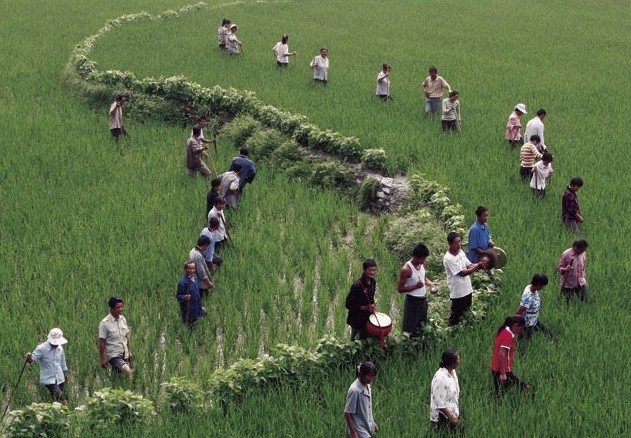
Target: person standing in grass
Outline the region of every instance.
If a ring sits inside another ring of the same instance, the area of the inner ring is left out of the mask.
[[[109,112],[109,120],[110,130],[113,137],[117,142],[121,135],[127,136],[127,132],[124,124],[123,113],[123,108],[126,104],[127,100],[126,96],[122,94],[117,94],[115,100],[110,107]]]
[[[208,219],[209,223],[212,218],[216,218],[219,222],[219,225],[216,231],[214,232],[216,237],[215,242],[215,247],[218,249],[226,243],[227,233],[227,228],[225,216],[225,212],[224,212],[226,203],[225,199],[221,197],[217,197],[214,201],[214,207],[210,211],[208,215]]]
[[[187,140],[186,148],[187,152],[186,161],[187,172],[190,177],[194,177],[196,172],[200,172],[204,178],[208,178],[212,174],[202,159],[203,154],[208,150],[208,146],[201,146],[199,139],[201,132],[201,127],[198,125],[194,125],[192,132],[192,136]]]
[[[219,176],[221,180],[219,195],[226,200],[226,204],[233,209],[237,209],[240,184],[240,177],[242,170],[242,165],[238,162],[230,164],[230,170]]]
[[[206,250],[204,250],[203,254],[210,273],[215,272],[218,267],[222,264],[223,260],[221,257],[215,254],[216,242],[216,232],[219,228],[220,223],[218,217],[211,217],[208,222],[208,226],[201,231],[200,237],[205,236],[210,240],[210,243]]]
[[[64,388],[65,383],[67,380],[67,372],[68,368],[66,364],[65,353],[63,347],[68,341],[64,338],[62,330],[58,328],[52,328],[49,333],[46,342],[39,344],[33,352],[26,354],[26,361],[30,364],[37,361],[40,365],[40,383],[46,387],[55,401],[58,401],[67,406],[68,404],[67,397]]]
[[[449,325],[453,326],[458,324],[464,312],[470,309],[472,302],[472,295],[473,291],[470,274],[480,269],[485,267],[485,263],[471,263],[461,248],[461,236],[455,232],[451,232],[447,237],[449,248],[443,259],[443,264],[446,271],[451,303],[451,313],[449,317]]]
[[[451,87],[444,78],[438,75],[438,69],[434,66],[429,67],[429,76],[423,81],[422,86],[423,91],[426,97],[425,106],[425,113],[438,114],[441,110],[441,102],[444,91],[451,92]]]
[[[288,46],[288,35],[284,34],[281,38],[281,41],[277,42],[275,46],[272,49],[273,52],[276,58],[277,64],[278,67],[285,68],[289,65],[289,56],[296,56],[297,52],[290,52]]]
[[[133,373],[130,365],[133,358],[130,345],[130,330],[126,320],[123,315],[124,303],[122,299],[117,297],[112,297],[108,300],[109,314],[100,322],[99,329],[99,350],[101,362],[101,366],[106,370],[110,364],[116,372],[124,372],[130,379]]]
[[[552,175],[553,171],[552,164],[553,158],[552,154],[547,151],[543,153],[542,159],[536,163],[532,171],[530,186],[534,194],[540,196],[545,196],[546,182]]]
[[[568,304],[573,295],[578,296],[585,303],[588,299],[589,293],[587,285],[585,268],[586,260],[586,251],[588,247],[588,242],[584,239],[576,239],[573,244],[572,247],[564,251],[560,259],[557,267],[558,271],[561,275],[561,292],[566,298]]]
[[[390,93],[390,81],[391,65],[384,63],[381,70],[378,74],[377,79],[376,96],[383,100],[387,100],[391,98]]]
[[[444,99],[442,102],[442,109],[443,113],[441,121],[443,131],[447,131],[450,130],[454,132],[459,133],[461,129],[461,119],[459,99],[459,93],[456,89],[449,92],[449,97]]]
[[[540,137],[540,143],[536,146],[540,153],[542,153],[547,150],[544,139],[544,124],[543,122],[547,114],[546,110],[542,108],[537,110],[536,117],[535,117],[527,122],[524,135],[525,139],[530,139],[531,136],[536,135]]]
[[[456,370],[460,363],[460,356],[455,350],[449,349],[442,353],[441,361],[439,365],[439,369],[435,374],[431,383],[430,408],[430,420],[437,431],[446,428],[455,431],[458,427],[460,423],[459,418],[459,394],[460,390],[458,378]]]
[[[523,334],[526,322],[524,317],[520,315],[508,316],[502,325],[498,328],[494,344],[492,357],[491,368],[495,390],[500,393],[518,383],[522,390],[527,390],[530,388],[529,384],[513,373],[513,363],[516,344],[516,335]]]
[[[562,220],[573,232],[578,233],[579,231],[579,224],[584,221],[580,208],[577,196],[577,193],[583,185],[583,181],[579,176],[571,179],[562,196]]]
[[[232,23],[229,27],[230,31],[227,36],[226,41],[227,41],[226,46],[228,51],[231,55],[240,54],[241,50],[242,42],[238,39],[236,35],[238,28],[237,24]]]
[[[520,118],[522,114],[527,114],[526,105],[522,103],[518,103],[515,107],[513,111],[510,115],[507,122],[505,136],[508,143],[512,148],[519,144],[523,144],[523,139],[521,133],[521,122]]]
[[[310,63],[310,68],[313,69],[313,78],[316,83],[320,83],[326,85],[328,81],[329,60],[328,55],[328,49],[324,47],[320,49],[320,54],[312,59]]]
[[[196,273],[196,263],[190,260],[184,263],[184,276],[179,280],[177,288],[176,297],[180,305],[180,313],[182,321],[190,327],[201,317],[206,316],[206,311],[201,302],[201,297],[198,280]]]
[[[240,156],[234,157],[227,171],[234,171],[235,164],[239,164],[241,166],[241,170],[238,175],[239,179],[239,195],[244,191],[245,184],[250,184],[254,181],[256,174],[256,169],[253,162],[249,157],[249,152],[248,148],[244,146],[240,148]]]
[[[410,334],[411,338],[419,336],[419,330],[427,323],[427,314],[428,306],[426,296],[426,286],[433,286],[436,284],[425,277],[425,262],[429,254],[429,249],[422,243],[415,246],[413,250],[411,259],[406,262],[400,272],[398,287],[398,291],[405,294],[405,299],[403,317],[403,331]]]
[[[351,328],[351,341],[357,337],[362,340],[367,338],[366,327],[367,322],[371,314],[375,313],[376,309],[375,305],[376,279],[377,266],[375,260],[368,259],[363,262],[363,272],[360,278],[355,281],[351,287],[349,293],[346,298],[345,306],[348,310],[347,323]]]
[[[365,361],[358,366],[356,372],[357,378],[351,385],[347,393],[346,402],[344,413],[347,434],[352,438],[370,438],[376,436],[375,434],[379,429],[377,424],[374,420],[372,406],[373,402],[371,384],[376,377],[377,373],[375,365],[371,362]]]
[[[210,211],[214,206],[214,201],[219,197],[219,192],[221,183],[221,179],[215,177],[211,182],[211,187],[207,194],[206,198],[207,202],[205,217],[207,218]]]
[[[540,139],[538,135],[532,135],[528,140],[530,141],[526,143],[520,148],[520,174],[522,182],[526,182],[531,176],[537,159],[541,158],[542,154],[538,150],[538,144],[540,143]]]
[[[217,39],[218,37],[218,44],[219,48],[223,50],[227,48],[227,39],[229,31],[229,28],[231,24],[231,20],[227,19],[228,18],[223,18],[222,23],[217,32],[218,34]]]
[[[495,246],[495,244],[491,239],[490,229],[488,225],[489,212],[487,207],[483,206],[478,206],[475,212],[476,216],[476,220],[470,228],[468,237],[469,243],[468,259],[473,263],[477,263],[481,254],[486,250]]]
[[[540,293],[548,283],[548,278],[544,273],[539,273],[534,275],[529,285],[527,285],[521,297],[519,306],[516,314],[524,316],[525,320],[525,334],[527,338],[535,331],[542,331],[546,336],[551,337],[551,332],[547,326],[541,322],[539,316],[541,304],[541,298]]]
[[[198,238],[197,244],[194,248],[190,250],[188,258],[191,261],[195,263],[196,272],[199,279],[199,285],[200,295],[204,297],[208,296],[208,290],[213,287],[214,287],[204,253],[212,243],[208,236],[203,235]]]

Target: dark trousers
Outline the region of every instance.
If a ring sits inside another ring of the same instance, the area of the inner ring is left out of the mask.
[[[419,335],[419,329],[426,324],[428,307],[427,300],[425,297],[415,297],[406,295],[403,314],[403,331],[410,334],[413,338]]]
[[[500,379],[500,372],[492,372],[493,380],[495,389],[497,393],[501,393],[514,385],[519,385],[522,390],[527,389],[528,383],[512,373],[513,372],[506,372],[506,379],[503,383]]]
[[[64,390],[64,386],[65,382],[64,383],[56,384],[49,384],[44,386],[48,389],[48,390],[55,401],[67,401],[67,397]]]
[[[582,301],[587,302],[589,296],[589,292],[587,286],[582,286],[575,288],[562,288],[561,291],[562,295],[564,295],[566,299],[568,304],[572,298],[572,295],[576,295]]]
[[[450,130],[456,132],[458,131],[458,125],[456,120],[441,120],[442,130],[444,131],[448,131]]]
[[[469,294],[464,297],[451,299],[451,313],[449,319],[449,325],[453,326],[458,324],[464,312],[470,309],[472,302],[472,294]]]
[[[439,412],[438,421],[433,423],[434,428],[437,432],[441,432],[446,431],[454,433],[458,430],[462,430],[460,425],[455,425],[441,412]]]
[[[525,327],[525,331],[524,335],[527,339],[528,338],[535,332],[541,332],[545,335],[550,338],[552,338],[552,333],[548,326],[538,320],[536,324],[533,326],[529,326]]]
[[[524,182],[529,181],[531,177],[532,171],[533,168],[520,166],[520,170],[519,172],[523,183]]]

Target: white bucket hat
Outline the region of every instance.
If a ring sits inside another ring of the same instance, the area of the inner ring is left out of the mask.
[[[527,114],[526,107],[527,106],[523,103],[518,103],[515,107],[516,110],[518,110],[524,114]]]
[[[60,345],[66,344],[68,342],[66,338],[64,338],[62,330],[59,328],[54,328],[49,331],[47,342],[48,341],[51,345],[59,346]]]

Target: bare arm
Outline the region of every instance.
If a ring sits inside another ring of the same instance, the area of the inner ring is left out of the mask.
[[[105,354],[106,343],[105,339],[101,338],[99,338],[99,349],[101,361],[101,365],[104,369],[108,367],[108,361]]]
[[[344,413],[346,423],[349,430],[350,436],[352,438],[359,438],[359,436],[355,427],[354,422],[353,424],[352,414],[348,413]]]
[[[457,425],[459,424],[459,420],[457,416],[452,413],[448,408],[440,408],[439,411],[445,415],[453,425]]]

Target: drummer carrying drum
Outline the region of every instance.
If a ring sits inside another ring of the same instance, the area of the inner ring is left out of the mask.
[[[351,326],[351,340],[360,339],[365,339],[368,335],[366,331],[367,322],[371,314],[376,311],[375,302],[376,282],[375,277],[377,269],[376,261],[368,259],[363,262],[363,272],[360,278],[354,282],[346,299],[346,307],[348,310],[347,324]]]

